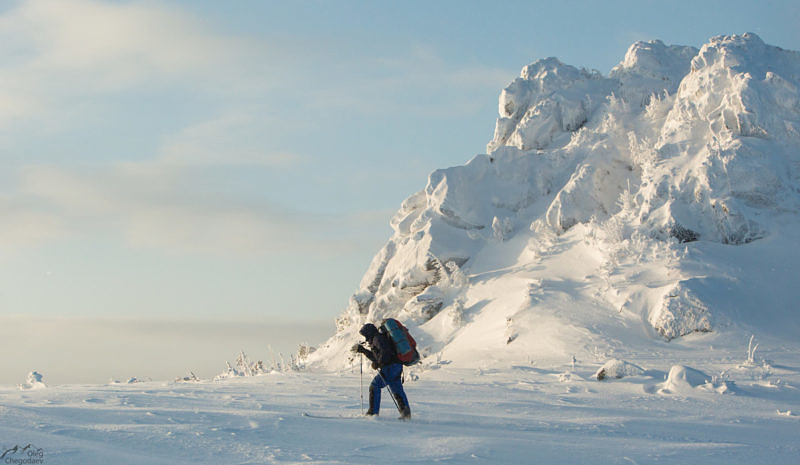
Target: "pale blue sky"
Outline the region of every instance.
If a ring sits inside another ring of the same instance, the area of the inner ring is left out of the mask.
[[[769,44],[800,50],[800,5],[796,2],[675,2],[376,2],[62,1],[4,2],[0,8],[0,209],[0,315],[166,318],[223,318],[296,321],[331,320],[342,311],[373,256],[391,234],[388,219],[405,197],[424,187],[429,171],[465,162],[482,151],[492,135],[499,91],[528,63],[546,56],[607,73],[634,40],[659,38],[667,43],[699,46],[713,35],[753,31]]]

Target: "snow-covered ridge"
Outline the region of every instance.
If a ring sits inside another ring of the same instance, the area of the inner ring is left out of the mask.
[[[761,281],[776,260],[786,264],[786,273],[796,272],[792,242],[797,239],[800,204],[800,54],[764,44],[755,34],[714,37],[700,48],[666,45],[659,41],[636,42],[608,76],[564,64],[552,57],[525,66],[519,77],[501,92],[494,136],[484,153],[461,166],[433,171],[425,188],[408,198],[391,221],[395,234],[373,260],[347,310],[337,320],[338,333],[313,356],[319,363],[338,365],[362,323],[392,316],[407,322],[418,337],[428,362],[444,357],[467,363],[512,362],[532,356],[547,358],[596,351],[614,352],[616,347],[735,327],[752,323],[753,302],[777,302],[776,327],[795,327],[799,318],[782,301],[800,296],[782,277]]]

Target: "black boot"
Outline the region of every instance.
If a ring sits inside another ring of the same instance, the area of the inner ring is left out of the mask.
[[[365,415],[370,416],[376,415],[378,414],[376,409],[375,408],[375,397],[374,392],[370,389],[369,396],[369,408],[366,412]]]
[[[400,413],[400,419],[407,420],[411,419],[411,414],[410,407],[404,402],[403,398],[399,395],[395,395],[394,397],[397,403],[398,408]]]

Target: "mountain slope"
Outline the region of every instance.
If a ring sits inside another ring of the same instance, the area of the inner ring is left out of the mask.
[[[395,233],[374,259],[345,312],[337,319],[337,333],[311,357],[313,363],[335,367],[346,363],[346,352],[362,324],[393,316],[407,322],[418,339],[428,365],[446,360],[465,366],[580,357],[602,358],[627,352],[652,353],[669,340],[673,347],[707,347],[709,343],[737,345],[748,331],[779,338],[800,329],[796,306],[800,293],[792,283],[798,270],[800,219],[800,54],[764,44],[755,34],[714,37],[699,50],[655,41],[632,44],[623,61],[606,76],[569,66],[552,57],[529,65],[500,95],[497,127],[485,155],[477,155],[465,165],[432,172],[425,188],[408,198],[391,221]]]

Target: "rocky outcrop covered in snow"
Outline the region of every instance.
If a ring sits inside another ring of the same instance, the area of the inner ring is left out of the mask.
[[[409,197],[390,221],[395,233],[374,259],[348,307],[337,321],[338,333],[316,355],[323,358],[342,351],[361,323],[393,316],[420,330],[430,353],[442,350],[468,322],[461,317],[475,283],[468,278],[506,267],[508,273],[567,250],[546,248],[568,234],[578,234],[603,246],[596,261],[579,259],[569,265],[606,281],[595,293],[610,307],[638,314],[656,336],[671,339],[695,332],[713,331],[714,305],[696,292],[692,275],[682,265],[681,244],[693,242],[744,245],[768,236],[776,218],[800,211],[800,54],[765,44],[756,34],[714,37],[700,48],[666,45],[660,41],[636,42],[608,76],[567,65],[552,57],[528,65],[500,94],[496,129],[485,154],[477,155],[464,165],[433,171],[424,189]],[[645,285],[613,288],[613,277],[624,263],[658,262],[667,273]],[[520,312],[536,312],[538,301],[527,296]],[[492,259],[475,260],[491,249]]]
[[[600,381],[608,379],[620,379],[625,377],[641,375],[645,372],[641,367],[626,361],[615,359],[607,361],[599,370],[598,368],[593,377]]]

